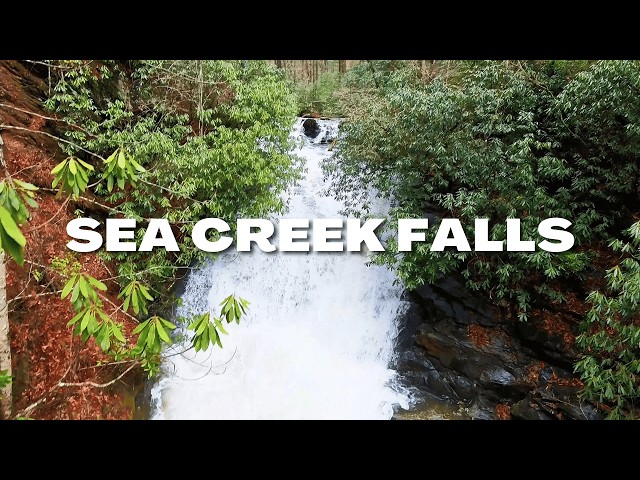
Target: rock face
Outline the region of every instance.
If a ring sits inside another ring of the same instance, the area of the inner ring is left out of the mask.
[[[534,320],[525,323],[501,321],[500,312],[466,289],[461,279],[451,276],[434,286],[423,286],[406,295],[411,305],[404,318],[404,327],[399,339],[399,357],[395,366],[408,385],[414,386],[426,399],[435,397],[441,401],[464,408],[471,418],[482,419],[504,418],[510,416],[514,419],[587,419],[600,418],[593,406],[580,401],[577,396],[579,389],[571,368],[577,354],[559,335],[546,333]]]
[[[308,118],[304,120],[303,125],[304,133],[307,137],[311,138],[315,138],[320,134],[321,129],[316,120],[312,118]]]

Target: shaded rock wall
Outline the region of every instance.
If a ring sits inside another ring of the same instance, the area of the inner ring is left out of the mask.
[[[589,419],[600,418],[595,409],[578,398],[580,383],[572,373],[572,365],[578,354],[563,336],[543,330],[541,320],[532,319],[528,322],[506,320],[504,314],[479,296],[468,291],[460,278],[450,276],[434,286],[423,286],[406,295],[411,305],[404,318],[404,328],[399,339],[399,355],[396,367],[408,384],[414,387],[424,399],[436,399],[465,409],[471,418],[482,419],[510,418],[517,419]]]

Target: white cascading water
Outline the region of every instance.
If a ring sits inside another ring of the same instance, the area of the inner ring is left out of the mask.
[[[407,409],[410,394],[397,383],[396,374],[389,366],[394,354],[394,343],[398,332],[396,321],[405,306],[401,298],[402,288],[393,285],[393,273],[382,267],[366,265],[367,254],[355,252],[264,253],[254,247],[251,253],[238,253],[232,248],[218,260],[190,274],[177,315],[210,310],[217,316],[223,298],[234,292],[251,302],[248,316],[243,318],[240,325],[232,324],[227,327],[229,335],[222,338],[224,348],[172,356],[165,363],[165,375],[151,390],[155,419],[390,419],[396,403]],[[292,133],[298,138],[304,137],[304,145],[295,152],[306,160],[306,176],[290,195],[287,218],[340,218],[341,203],[321,195],[324,185],[321,163],[330,153],[322,140],[328,132],[336,132],[338,123],[334,120],[319,120],[321,131],[314,141],[302,136],[302,119],[298,119]]]

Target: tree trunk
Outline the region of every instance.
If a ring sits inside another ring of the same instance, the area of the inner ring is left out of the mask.
[[[0,371],[7,371],[7,375],[11,375],[11,354],[9,334],[8,304],[6,294],[6,257],[3,250],[0,254]],[[12,390],[11,385],[7,385],[4,389],[0,390],[0,419],[7,419],[11,418],[12,408]],[[4,161],[3,142],[0,135],[0,166],[6,171],[6,165]]]
[[[9,339],[8,307],[6,295],[6,257],[4,252],[0,252],[0,371],[7,371],[7,375],[11,375],[11,353]],[[0,392],[0,419],[7,419],[11,418],[12,406],[12,390],[11,385],[6,385]]]
[[[339,60],[338,66],[339,68],[339,73],[343,74],[346,73],[347,68],[346,67],[346,60]]]

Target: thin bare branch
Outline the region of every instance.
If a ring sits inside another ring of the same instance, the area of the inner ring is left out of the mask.
[[[88,386],[96,388],[105,388],[115,383],[121,379],[129,372],[140,363],[135,362],[121,374],[117,377],[108,382],[100,384],[93,382],[89,381],[83,382],[59,382],[56,387],[83,387]]]
[[[34,130],[28,128],[16,126],[12,126],[4,124],[0,124],[0,129],[5,129],[23,131],[44,135],[54,139],[61,142],[66,143],[73,146],[78,149],[98,158],[106,162],[106,159],[100,155],[94,152],[90,151],[71,141],[62,138],[44,131]]]
[[[20,108],[9,104],[0,103],[0,107],[7,108],[25,113],[29,115],[38,117],[47,120],[51,121],[64,123],[74,128],[82,131],[95,138],[95,135],[90,132],[83,127],[73,123],[67,121],[63,119],[52,117],[47,116],[25,109]]]

